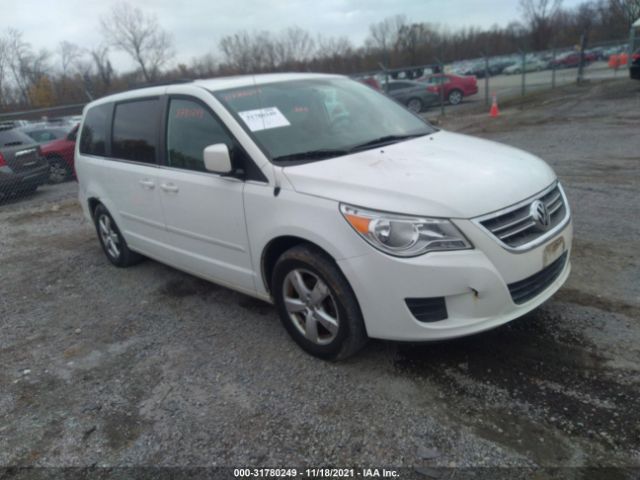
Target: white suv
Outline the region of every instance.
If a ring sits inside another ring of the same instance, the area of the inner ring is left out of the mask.
[[[130,266],[144,255],[203,278],[276,304],[286,330],[305,351],[322,358],[343,358],[357,351],[369,337],[402,341],[423,341],[463,336],[499,326],[537,307],[557,291],[569,276],[572,229],[569,204],[553,170],[539,158],[510,147],[436,129],[394,101],[364,85],[340,76],[312,74],[277,74],[214,79],[132,91],[100,99],[86,106],[75,158],[81,201],[86,217],[94,222],[107,258],[118,267]]]

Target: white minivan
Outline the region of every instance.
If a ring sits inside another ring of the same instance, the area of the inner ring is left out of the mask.
[[[93,222],[108,260],[118,267],[130,266],[145,256],[274,304],[290,336],[309,353],[327,359],[344,358],[362,348],[368,337],[413,342],[453,338],[487,330],[522,316],[551,297],[569,277],[572,235],[571,214],[565,193],[552,169],[542,160],[515,148],[437,129],[386,96],[361,83],[336,75],[306,74],[273,74],[212,79],[136,90],[100,99],[86,106],[75,157],[80,201],[86,217]]]

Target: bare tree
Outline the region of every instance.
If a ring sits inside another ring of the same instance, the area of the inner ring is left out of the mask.
[[[64,76],[68,75],[70,68],[79,60],[82,55],[82,51],[79,46],[70,42],[66,41],[62,41],[59,45],[58,50],[58,54],[60,58],[62,74]]]
[[[562,0],[520,0],[520,7],[529,26],[531,34],[532,46],[533,50],[542,50],[548,48],[552,41],[553,30],[552,25],[552,20],[559,12],[562,4]]]
[[[332,37],[326,38],[319,35],[316,41],[317,48],[316,49],[316,56],[319,57],[329,58],[334,57],[332,58],[346,57],[352,53],[354,49],[348,37]]]
[[[433,45],[437,44],[439,40],[438,32],[428,24],[419,23],[408,25],[403,25],[398,32],[397,46],[399,51],[402,52],[403,59],[411,65],[415,65],[421,62],[424,58],[420,59],[420,53],[427,49],[430,57],[434,57]]]
[[[104,36],[109,44],[127,53],[139,66],[145,81],[150,82],[156,79],[160,70],[174,55],[171,36],[161,28],[155,15],[147,15],[138,8],[133,7],[126,3],[120,3],[115,5],[107,16],[101,18],[101,25]]]
[[[8,42],[2,37],[0,37],[0,108],[6,103],[5,96],[6,81],[5,81],[9,58],[9,49]]]
[[[46,76],[48,69],[48,62],[50,55],[46,49],[42,49],[34,53],[30,45],[22,39],[22,32],[14,29],[9,29],[5,38],[8,56],[7,59],[7,66],[11,73],[13,82],[18,90],[22,102],[29,104],[31,99],[30,94],[30,89],[41,81]]]
[[[383,63],[389,66],[391,62],[391,52],[396,49],[399,33],[406,23],[406,17],[402,15],[386,18],[380,22],[370,25],[369,32],[368,44],[381,52]]]
[[[314,53],[315,43],[313,39],[309,33],[299,27],[290,27],[282,32],[276,40],[276,47],[277,63],[280,65],[290,65],[296,62],[302,62],[311,58],[312,54]]]
[[[19,92],[21,99],[24,103],[28,103],[29,99],[28,90],[28,79],[26,73],[30,56],[30,46],[22,38],[22,32],[10,28],[7,32],[6,40],[7,63],[14,83]]]
[[[226,64],[232,69],[240,73],[248,73],[252,71],[259,70],[260,66],[259,62],[261,55],[261,46],[252,37],[248,32],[244,31],[223,37],[220,41],[219,45],[224,57]]]
[[[218,63],[215,57],[212,53],[208,53],[200,57],[193,58],[191,62],[190,69],[196,78],[201,78],[210,77],[214,76],[218,68]]]
[[[640,19],[640,0],[610,0],[609,4],[612,10],[623,17],[626,23],[627,29],[630,29],[632,25],[636,20]]]
[[[98,75],[106,90],[108,90],[111,84],[114,73],[109,57],[109,48],[103,44],[89,51],[95,65]]]

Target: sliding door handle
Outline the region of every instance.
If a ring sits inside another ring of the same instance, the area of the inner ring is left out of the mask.
[[[159,186],[166,192],[171,193],[176,193],[180,190],[179,189],[175,184],[171,183],[163,183]]]
[[[143,180],[139,180],[139,184],[145,188],[147,189],[151,189],[155,188],[155,184],[153,180],[147,179],[141,179]]]

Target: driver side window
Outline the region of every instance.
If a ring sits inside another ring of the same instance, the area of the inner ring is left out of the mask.
[[[206,171],[204,164],[203,151],[208,145],[225,143],[231,152],[233,148],[233,142],[221,123],[200,103],[184,99],[170,99],[167,126],[167,162],[168,166],[190,170],[201,171]]]

